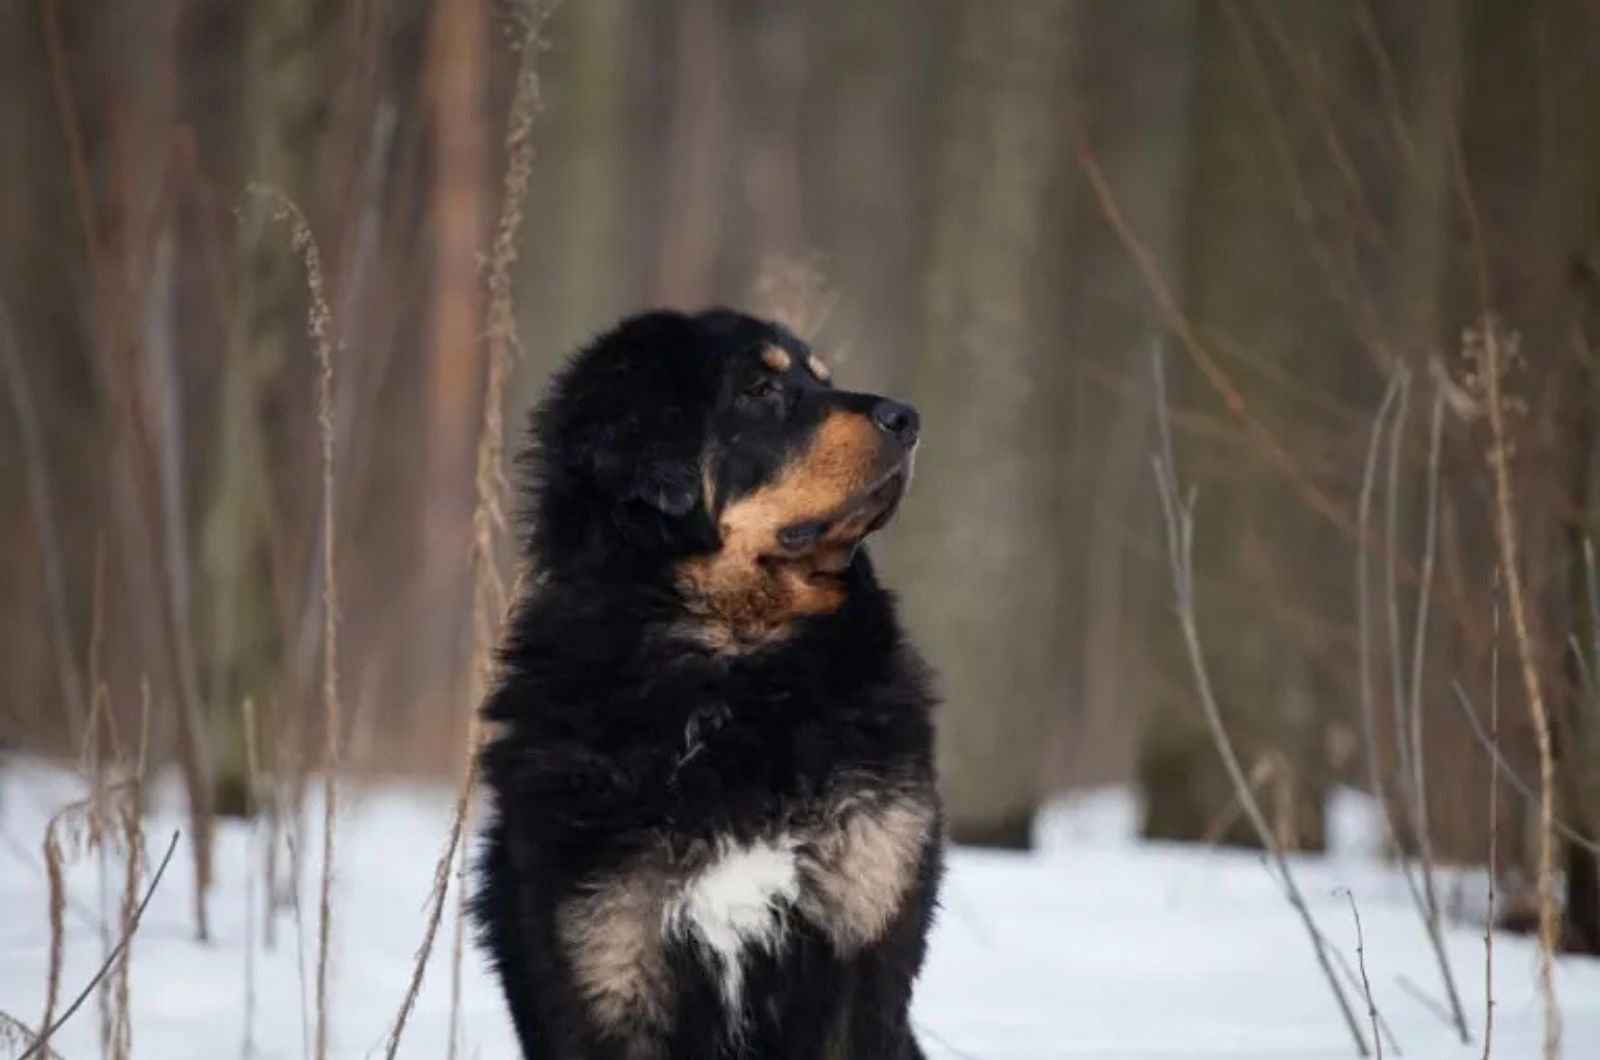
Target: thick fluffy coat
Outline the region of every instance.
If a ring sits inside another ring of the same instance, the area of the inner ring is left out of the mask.
[[[481,939],[501,977],[525,1057],[531,1060],[912,1060],[921,1056],[907,1021],[912,984],[921,964],[942,862],[941,820],[934,788],[929,683],[859,542],[891,517],[909,475],[918,422],[906,405],[836,389],[806,346],[778,326],[720,309],[694,316],[662,311],[630,319],[583,349],[557,378],[538,414],[527,460],[526,581],[503,643],[503,678],[483,709],[493,732],[480,761],[494,807],[480,847],[474,908]]]

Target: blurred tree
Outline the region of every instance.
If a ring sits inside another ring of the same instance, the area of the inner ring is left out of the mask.
[[[924,341],[911,392],[928,425],[921,461],[936,472],[909,496],[900,567],[909,624],[941,671],[946,703],[941,734],[941,765],[953,834],[966,842],[1025,846],[1041,785],[1043,735],[1062,699],[1056,669],[1056,610],[1063,569],[1053,520],[1059,486],[1059,456],[1039,443],[1063,411],[1057,395],[1033,382],[1062,351],[1041,325],[1042,308],[1034,267],[1049,238],[1044,209],[1062,159],[1055,144],[1075,5],[1049,0],[1016,0],[1002,5],[951,5],[938,64],[942,97],[926,272]]]
[[[1336,167],[1300,167],[1297,153],[1321,135],[1315,122],[1287,123],[1283,100],[1295,98],[1293,64],[1312,60],[1298,53],[1269,64],[1273,34],[1313,47],[1329,95],[1348,100],[1355,26],[1351,10],[1322,6],[1226,4],[1201,7],[1184,246],[1184,304],[1191,338],[1180,344],[1173,394],[1182,422],[1197,417],[1216,428],[1179,437],[1178,459],[1198,490],[1195,549],[1200,630],[1228,728],[1247,770],[1265,787],[1280,840],[1292,848],[1315,849],[1323,842],[1323,800],[1330,779],[1324,753],[1328,715],[1305,643],[1283,614],[1347,614],[1349,518],[1304,471],[1314,420],[1296,420],[1298,400],[1281,380],[1333,396],[1359,350],[1328,288],[1351,275],[1352,262],[1336,256],[1331,278],[1314,267],[1327,216],[1337,202]],[[1235,796],[1193,699],[1192,679],[1174,652],[1169,688],[1148,721],[1139,766],[1146,836],[1169,839],[1217,838],[1252,845],[1256,837],[1234,809]]]
[[[930,215],[934,108],[939,94],[928,90],[935,77],[936,48],[945,17],[938,3],[927,0],[884,0],[874,3],[836,2],[816,5],[797,163],[808,233],[820,252],[820,268],[837,299],[835,312],[823,334],[822,353],[852,386],[892,393],[905,391],[915,374],[923,339],[922,274],[928,239],[922,220]],[[881,551],[893,567],[896,538],[904,524],[895,522]]]
[[[219,750],[219,811],[243,813],[250,797],[240,706],[249,697],[268,714],[279,704],[283,629],[274,592],[272,475],[263,423],[267,391],[304,344],[300,265],[283,249],[284,235],[274,215],[282,206],[265,196],[244,202],[227,289],[210,292],[225,323],[211,475],[201,513],[200,564],[206,591],[201,603],[207,634],[205,687],[212,738]],[[312,101],[307,91],[313,84],[309,52],[300,46],[310,28],[309,11],[296,3],[261,3],[239,9],[236,20],[220,12],[196,29],[194,41],[214,62],[235,47],[242,49],[234,120],[228,124],[240,174],[295,201],[303,200],[310,185],[309,159],[299,146]],[[207,139],[214,151],[223,144]]]
[[[1597,827],[1595,713],[1572,652],[1593,646],[1593,608],[1583,548],[1595,538],[1595,293],[1588,266],[1600,218],[1600,8],[1573,0],[1540,0],[1528,4],[1479,0],[1466,10],[1459,151],[1473,216],[1463,220],[1450,304],[1463,319],[1493,312],[1519,337],[1522,362],[1507,383],[1524,411],[1515,421],[1514,472],[1523,572],[1532,600],[1534,633],[1557,758],[1557,814],[1592,838]],[[1563,842],[1565,944],[1587,952],[1600,952],[1600,868],[1593,854],[1570,842]],[[1524,699],[1519,687],[1502,705],[1519,751],[1528,745]],[[1523,775],[1538,777],[1525,751]]]
[[[1101,198],[1079,181],[1067,235],[1044,271],[1060,291],[1055,303],[1067,341],[1072,371],[1059,392],[1075,408],[1076,434],[1060,436],[1068,494],[1062,515],[1074,524],[1069,553],[1078,569],[1070,611],[1058,632],[1076,671],[1064,676],[1064,688],[1079,690],[1065,705],[1057,743],[1058,774],[1073,783],[1105,783],[1127,776],[1146,707],[1164,683],[1150,665],[1149,638],[1170,628],[1166,572],[1147,559],[1165,553],[1151,532],[1158,526],[1150,464],[1154,444],[1151,357],[1173,345],[1149,282],[1108,220]],[[1182,296],[1197,5],[1187,0],[1085,6],[1073,92],[1088,158],[1114,192],[1123,225],[1139,238],[1176,298]]]

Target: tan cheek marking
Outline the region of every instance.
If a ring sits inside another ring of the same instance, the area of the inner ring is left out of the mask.
[[[715,554],[693,558],[680,568],[680,585],[715,627],[704,640],[717,650],[736,650],[745,641],[765,642],[784,635],[788,622],[798,615],[827,613],[841,605],[844,596],[837,585],[812,582],[809,570],[795,564],[765,564],[762,558],[779,555],[775,534],[786,525],[831,515],[870,484],[877,433],[864,415],[837,412],[819,424],[810,446],[774,482],[726,506],[718,520],[722,546]]]
[[[812,375],[820,381],[827,383],[831,378],[831,371],[827,365],[813,354],[807,357],[807,366]]]
[[[792,357],[787,351],[775,346],[767,346],[762,351],[761,358],[765,366],[775,372],[787,372],[792,365]]]
[[[558,911],[558,930],[578,988],[594,1021],[609,1033],[633,1041],[628,1056],[634,1060],[651,1060],[659,1054],[655,1043],[668,1026],[671,1001],[670,978],[662,948],[661,929],[667,881],[664,873],[653,867],[637,867],[602,880],[594,889],[565,902]]]
[[[807,886],[804,910],[829,936],[841,953],[852,953],[882,938],[912,888],[926,844],[932,835],[936,814],[931,800],[912,796],[899,796],[883,804],[839,808],[812,839],[803,863]]]

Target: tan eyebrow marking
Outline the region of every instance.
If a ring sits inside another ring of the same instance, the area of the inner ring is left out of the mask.
[[[828,366],[815,355],[811,354],[807,359],[807,366],[810,371],[819,381],[828,382],[831,377],[831,371]]]
[[[776,372],[785,372],[789,370],[792,364],[791,356],[787,351],[775,346],[768,346],[762,351],[761,358],[766,367]]]

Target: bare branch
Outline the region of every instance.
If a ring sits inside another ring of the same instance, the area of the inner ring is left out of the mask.
[[[1490,772],[1489,795],[1489,832],[1487,864],[1487,904],[1484,927],[1484,944],[1485,1018],[1482,1060],[1490,1060],[1493,1035],[1494,1000],[1493,993],[1493,931],[1495,920],[1495,893],[1498,868],[1499,738],[1499,659],[1500,625],[1500,584],[1497,570],[1494,582],[1494,598],[1492,626],[1490,693],[1490,730],[1488,746],[1495,763]],[[1469,713],[1469,720],[1476,723],[1476,716],[1471,710],[1458,683],[1454,688],[1462,707]]]
[[[1267,822],[1242,767],[1218,707],[1200,639],[1194,607],[1192,552],[1193,529],[1193,498],[1180,499],[1172,451],[1163,361],[1158,349],[1152,359],[1156,390],[1160,453],[1153,459],[1167,538],[1176,613],[1206,724],[1245,814],[1264,850],[1268,851],[1272,871],[1308,934],[1316,960],[1336,1001],[1360,1057],[1371,1056],[1369,1044],[1331,966],[1323,938],[1298,887],[1283,851]]]
[[[1347,887],[1338,889],[1347,898],[1355,925],[1357,962],[1360,973],[1362,991],[1367,1004],[1369,1018],[1372,1025],[1377,1060],[1383,1060],[1382,1036],[1379,1032],[1377,1009],[1373,997],[1364,957],[1364,935],[1359,911],[1352,893]]]
[[[142,898],[113,949],[71,1004],[50,1025],[43,1029],[33,1045],[15,1060],[27,1060],[40,1054],[40,1050],[47,1049],[48,1040],[73,1016],[109,971],[131,939],[170,862],[177,845],[180,833],[175,830],[164,854]]]
[[[1462,1043],[1471,1041],[1465,1012],[1443,941],[1442,917],[1433,868],[1434,859],[1428,820],[1422,734],[1421,686],[1426,645],[1427,621],[1437,544],[1437,514],[1439,487],[1439,459],[1444,406],[1443,393],[1436,388],[1432,409],[1426,483],[1426,503],[1422,571],[1417,597],[1409,701],[1400,682],[1401,655],[1396,654],[1391,661],[1399,696],[1395,704],[1396,732],[1405,753],[1402,762],[1410,767],[1410,816],[1419,854],[1425,926],[1448,1001],[1453,1024]],[[1393,559],[1398,543],[1391,539],[1389,591],[1394,594]],[[1391,595],[1390,616],[1398,616],[1398,599]],[[1391,532],[1395,515],[1391,498]],[[1406,727],[1406,713],[1409,712],[1409,733]],[[1395,647],[1398,652],[1399,642],[1397,629]]]
[[[1452,685],[1456,698],[1472,729],[1474,735],[1489,754],[1497,772],[1521,795],[1531,803],[1537,805],[1541,797],[1539,792],[1516,772],[1499,749],[1497,732],[1492,736],[1486,731],[1459,682]],[[1600,842],[1590,839],[1557,816],[1552,818],[1552,824],[1555,831],[1568,840],[1594,854],[1600,855]]]
[[[1405,718],[1407,699],[1402,673],[1397,577],[1398,531],[1396,518],[1398,489],[1397,456],[1409,388],[1409,373],[1404,367],[1391,379],[1371,429],[1358,506],[1357,595],[1359,678],[1363,736],[1369,782],[1388,836],[1397,851],[1397,864],[1411,902],[1422,922],[1457,1017],[1452,1022],[1463,1042],[1470,1037],[1443,943],[1439,906],[1433,878],[1431,845],[1427,833],[1421,747],[1412,748],[1413,738],[1420,743],[1420,686],[1426,635],[1426,618],[1435,559],[1439,440],[1443,414],[1439,396],[1435,399],[1429,463],[1428,500],[1423,563],[1412,658],[1412,729],[1408,732]],[[1399,401],[1389,452],[1386,540],[1386,592],[1399,781],[1397,798],[1416,838],[1421,859],[1421,882],[1406,858],[1389,804],[1376,737],[1376,712],[1371,655],[1368,558],[1370,543],[1368,534],[1377,461],[1388,411]]]
[[[1399,550],[1399,457],[1409,412],[1410,372],[1401,372],[1395,422],[1389,440],[1385,503],[1386,507],[1385,534],[1386,549],[1384,579],[1391,685],[1391,719],[1395,732],[1395,744],[1399,767],[1400,801],[1414,834],[1418,829],[1413,812],[1415,801],[1411,786],[1413,774],[1412,753],[1406,721],[1407,698],[1405,690],[1399,596],[1396,564]]]

